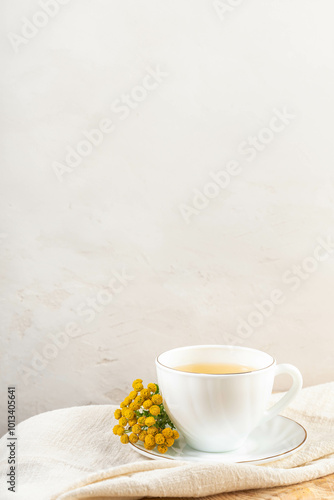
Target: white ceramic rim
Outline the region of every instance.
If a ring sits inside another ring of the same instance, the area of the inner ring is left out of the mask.
[[[229,345],[213,344],[207,345],[200,345],[186,346],[174,348],[164,352],[158,355],[155,360],[156,365],[160,367],[165,370],[178,373],[180,375],[188,376],[207,377],[232,377],[255,374],[261,371],[266,370],[276,365],[276,359],[268,353],[252,348],[240,346]],[[159,359],[162,355],[166,353],[170,353],[174,351],[179,351],[184,350],[206,348],[214,348],[222,348],[236,349],[248,351],[257,352],[265,354],[271,358],[272,362],[267,366],[262,368],[258,368],[247,372],[220,374],[197,373],[191,372],[183,371],[172,368],[163,364]]]

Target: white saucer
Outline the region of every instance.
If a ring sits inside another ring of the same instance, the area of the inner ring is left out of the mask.
[[[269,462],[284,458],[292,454],[301,448],[305,444],[307,437],[307,432],[300,424],[286,417],[280,416],[276,416],[261,426],[257,427],[250,435],[242,447],[236,450],[227,452],[212,453],[202,452],[189,447],[182,436],[174,444],[164,455],[155,450],[147,451],[141,443],[130,444],[134,450],[143,455],[152,459],[194,461],[208,461],[238,463],[253,463],[257,464]]]

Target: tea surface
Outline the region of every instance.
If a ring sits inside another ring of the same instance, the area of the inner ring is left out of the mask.
[[[244,373],[256,370],[251,367],[239,364],[215,363],[195,363],[193,364],[188,364],[174,367],[174,369],[181,371],[193,373],[216,374],[227,374]]]

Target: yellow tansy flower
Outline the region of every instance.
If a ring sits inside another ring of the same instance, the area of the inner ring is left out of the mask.
[[[165,443],[165,439],[163,435],[163,434],[160,433],[155,436],[155,440],[156,444],[163,444]]]
[[[166,428],[162,431],[162,435],[163,434],[165,438],[172,438],[173,436],[173,430],[167,427],[168,428]]]
[[[138,440],[144,442],[145,450],[152,450],[157,446],[159,452],[164,453],[174,444],[175,440],[179,438],[179,432],[166,426],[168,421],[167,415],[163,406],[163,399],[162,395],[158,393],[158,386],[154,383],[149,383],[145,389],[142,379],[135,379],[132,384],[133,389],[120,405],[114,412],[114,416],[119,423],[113,427],[113,433],[119,436],[122,443],[136,443]],[[143,413],[150,414],[147,418]],[[156,424],[160,420],[162,424]]]
[[[137,392],[133,390],[133,391],[130,392],[128,397],[132,399],[130,400],[134,400],[136,397],[137,396]]]
[[[122,414],[121,409],[117,409],[114,413],[114,415],[115,419],[119,420],[121,418]]]
[[[120,439],[122,443],[123,444],[127,444],[129,442],[129,438],[127,434],[123,434]]]
[[[137,397],[136,395],[136,399],[135,397],[134,403],[139,405],[140,406],[143,402],[144,400],[142,396],[138,395]]]
[[[120,425],[115,425],[113,428],[113,432],[116,436],[117,434],[117,432],[120,427]]]
[[[152,406],[151,406],[149,410],[152,415],[156,416],[160,414],[160,410],[159,406],[155,405],[154,405]]]
[[[155,441],[154,436],[148,435],[145,438],[145,445],[150,446],[154,446],[156,444]]]
[[[153,435],[157,434],[158,433],[158,429],[157,428],[153,426],[154,427],[150,427],[147,431],[148,434]]]
[[[140,392],[140,394],[143,398],[144,400],[148,398],[150,395],[150,391],[147,389],[142,389]]]
[[[136,424],[133,426],[132,425],[132,429],[131,429],[133,433],[138,434],[143,430],[141,429],[140,425]]]
[[[138,436],[140,441],[144,441],[147,434],[147,431],[143,430],[143,432],[142,430]]]
[[[135,379],[133,382],[132,386],[137,383],[141,383],[144,381],[141,379]]]
[[[152,400],[154,404],[158,405],[162,404],[162,402],[163,400],[161,395],[159,394],[155,394],[152,396]]]
[[[155,448],[155,444],[151,446],[150,446],[146,444],[144,444],[145,449],[149,451],[153,450]]]
[[[139,439],[137,435],[133,433],[131,433],[129,437],[129,441],[134,444],[135,444],[138,440]]]
[[[153,426],[154,425],[156,421],[155,421],[154,417],[147,417],[145,420],[145,425],[149,427]]]
[[[166,453],[166,452],[168,449],[166,445],[164,444],[160,444],[162,445],[159,445],[157,449],[158,449],[159,452],[163,454]]]
[[[138,382],[136,383],[135,384],[134,382],[133,387],[136,392],[140,392],[143,388],[143,387],[142,383]]]
[[[153,404],[151,399],[148,399],[143,402],[143,406],[145,409],[149,409],[152,405]]]
[[[179,438],[180,437],[178,431],[177,430],[173,430],[173,437],[175,440]]]
[[[145,424],[145,418],[146,420],[145,416],[141,416],[143,417],[139,417],[137,423],[142,426],[146,425]]]
[[[134,411],[130,409],[126,409],[125,413],[124,411],[124,416],[129,420],[133,419],[135,416],[135,415]]]
[[[126,426],[128,422],[127,419],[128,418],[123,417],[119,419],[119,425],[124,426]]]

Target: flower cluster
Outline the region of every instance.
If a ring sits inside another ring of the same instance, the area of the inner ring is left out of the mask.
[[[179,434],[164,409],[162,397],[157,384],[153,383],[148,384],[147,388],[144,387],[141,379],[136,379],[132,385],[133,389],[120,405],[120,408],[115,411],[114,415],[118,422],[113,429],[114,434],[120,436],[120,439],[123,444],[131,443],[135,444],[138,441],[142,441],[146,450],[152,450],[157,446],[159,453],[166,453],[167,449],[173,445],[175,440],[179,438]]]

